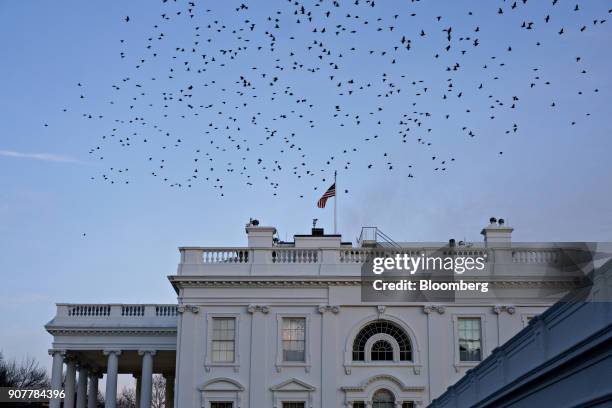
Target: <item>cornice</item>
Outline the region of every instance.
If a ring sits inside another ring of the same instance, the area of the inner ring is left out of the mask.
[[[156,328],[152,329],[140,328],[123,328],[119,327],[107,328],[90,328],[84,327],[80,328],[76,327],[61,327],[53,328],[47,327],[48,332],[53,335],[88,335],[101,336],[124,335],[138,335],[142,336],[155,335],[164,335],[171,336],[177,334],[177,328]]]
[[[293,288],[297,287],[306,288],[324,288],[332,286],[362,286],[362,279],[360,276],[340,277],[323,277],[319,276],[294,278],[284,277],[261,277],[243,276],[229,277],[225,276],[221,278],[206,276],[170,276],[169,278],[173,285],[178,288],[199,288],[197,287],[218,288],[248,287],[255,288]],[[511,280],[507,279],[503,280],[490,280],[474,279],[473,282],[488,282],[491,288],[519,289],[524,288],[551,288],[570,289],[576,287],[576,281],[567,279],[555,280],[529,280],[519,279]]]

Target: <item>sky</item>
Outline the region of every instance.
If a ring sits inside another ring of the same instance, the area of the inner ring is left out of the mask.
[[[561,0],[554,10],[548,2],[530,2],[514,11],[504,1],[383,2],[353,10],[347,2],[339,15],[346,27],[360,27],[358,36],[326,34],[321,37],[337,57],[321,58],[305,50],[312,42],[311,30],[294,24],[291,3],[274,1],[236,12],[242,2],[200,3],[196,18],[173,14],[184,5],[147,1],[5,1],[0,2],[0,205],[0,350],[9,358],[35,357],[47,367],[51,339],[42,326],[55,315],[55,302],[110,303],[174,303],[177,297],[165,277],[176,272],[179,246],[246,246],[244,226],[251,217],[276,227],[282,240],[309,231],[314,217],[329,232],[332,227],[332,208],[318,209],[315,204],[338,170],[338,227],[345,241],[355,241],[362,226],[377,226],[396,241],[482,240],[479,233],[491,216],[505,218],[517,241],[609,241],[612,235],[611,89],[612,23],[592,24],[592,19],[609,19],[609,1],[580,2],[580,11],[572,12],[576,2]],[[259,21],[254,31],[237,33],[254,41],[237,59],[210,59],[222,49],[235,49],[235,35],[226,31],[203,35],[212,20],[231,29],[248,27],[244,20]],[[284,13],[273,53],[266,50],[265,20],[279,9]],[[215,105],[197,116],[177,99],[193,83],[195,105]],[[209,180],[192,178],[193,157],[215,164]],[[211,62],[199,77],[178,69],[183,61]],[[195,24],[202,26],[201,48],[190,56],[175,48],[193,45]],[[403,138],[398,121],[415,117],[422,122]],[[444,54],[444,27],[454,26],[453,52]],[[403,34],[412,39],[412,51],[391,51]],[[348,80],[372,86],[347,97]],[[362,31],[364,18],[374,27],[380,15],[382,33]],[[174,92],[170,108],[163,108],[163,92]],[[291,70],[290,51],[305,68]],[[521,21],[535,21],[535,31],[520,29]],[[390,81],[403,90],[386,98]],[[470,46],[479,25],[481,46]],[[248,109],[230,109],[250,97]],[[303,97],[314,107],[307,109],[294,100]],[[517,109],[509,110],[513,95],[520,96]],[[442,69],[460,62],[458,73]],[[256,85],[241,86],[241,74]],[[451,76],[456,89],[444,92]],[[467,37],[464,54],[457,37]],[[506,9],[503,19],[497,15],[498,6]],[[329,62],[343,65],[336,74]],[[160,24],[162,12],[173,17]],[[279,85],[266,84],[276,74]],[[542,23],[549,12],[553,22]],[[322,67],[308,74],[306,67]],[[169,66],[177,68],[168,79]],[[259,112],[256,126],[250,119]]]

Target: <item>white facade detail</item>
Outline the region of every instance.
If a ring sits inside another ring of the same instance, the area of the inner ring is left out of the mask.
[[[575,276],[559,271],[544,282],[533,267],[547,266],[554,270],[557,254],[555,248],[511,246],[511,228],[493,223],[484,229],[485,244],[456,249],[467,254],[487,254],[487,271],[495,297],[480,296],[446,304],[425,302],[363,302],[361,296],[361,264],[376,248],[342,242],[340,235],[296,235],[290,244],[274,240],[275,228],[250,224],[246,227],[248,247],[181,247],[177,273],[168,278],[177,294],[177,305],[84,305],[58,304],[57,316],[45,326],[53,336],[52,354],[53,360],[52,387],[77,388],[84,399],[89,375],[89,389],[94,389],[93,379],[106,374],[106,407],[115,407],[116,373],[131,373],[139,378],[139,403],[142,408],[150,405],[151,374],[160,372],[170,379],[168,393],[174,397],[168,405],[181,408],[210,407],[216,402],[231,403],[232,408],[283,408],[283,403],[295,403],[306,408],[352,408],[360,403],[369,408],[376,393],[384,389],[392,395],[395,406],[426,406],[480,362],[460,359],[458,320],[465,317],[478,318],[480,322],[480,360],[525,327],[527,316],[539,315],[559,298]],[[428,253],[448,244],[406,245],[407,250]],[[232,319],[234,328],[213,332],[214,318]],[[284,330],[284,319],[299,319],[296,330]],[[73,383],[73,362],[84,382]],[[61,372],[64,363],[69,367],[70,377],[63,382]],[[513,302],[499,304],[500,296]],[[366,327],[371,327],[366,335],[358,336]]]

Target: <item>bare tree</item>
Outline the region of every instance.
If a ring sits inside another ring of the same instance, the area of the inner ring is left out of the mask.
[[[166,404],[165,403],[165,395],[166,381],[164,377],[159,374],[153,375],[153,380],[152,401],[151,408],[165,408]]]
[[[121,391],[117,400],[117,408],[136,408],[136,393],[134,388],[123,387]]]
[[[33,358],[28,357],[19,363],[14,359],[10,361],[4,359],[2,353],[0,353],[0,387],[35,388],[39,389],[44,388],[48,388],[50,384],[46,370],[41,367],[37,361]]]

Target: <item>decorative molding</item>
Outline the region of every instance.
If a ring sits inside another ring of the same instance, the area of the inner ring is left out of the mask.
[[[238,277],[232,280],[219,280],[206,277],[203,278],[175,276],[170,278],[172,284],[178,288],[195,287],[221,287],[225,288],[238,287],[270,287],[274,288],[283,287],[314,287],[321,288],[333,286],[362,286],[362,281],[360,276],[355,276],[348,279],[338,279],[328,280],[317,277],[310,279],[241,279]],[[555,288],[568,289],[575,288],[577,283],[576,280],[560,279],[558,280],[510,280],[488,281],[490,287],[515,289],[526,288]]]
[[[496,305],[492,307],[493,314],[494,313],[499,315],[503,312],[509,313],[508,314],[512,315],[516,313],[516,307],[511,305]]]
[[[319,305],[317,309],[320,314],[323,314],[327,312],[330,312],[334,314],[338,314],[340,311],[340,307],[336,305],[332,306],[333,305]]]
[[[248,304],[247,310],[249,313],[254,314],[258,312],[260,312],[263,314],[268,314],[271,308],[267,305],[250,304],[249,306]]]
[[[386,308],[387,307],[383,305],[379,305],[378,304],[377,309],[379,320],[384,315]]]
[[[199,312],[199,307],[194,305],[179,305],[177,308],[177,313],[182,314],[186,312],[190,312],[196,314],[200,313]]]
[[[436,312],[441,315],[445,313],[446,309],[445,306],[439,305],[427,305],[423,306],[423,312],[427,314],[431,314],[432,312]]]
[[[156,350],[150,349],[140,349],[142,350],[138,350],[138,355],[143,356],[146,354],[150,354],[151,356],[155,356],[156,354]]]
[[[67,354],[67,350],[65,349],[49,349],[48,352],[49,355],[52,356],[57,353],[58,353],[64,357],[65,358],[72,358],[68,355]]]
[[[52,328],[47,327],[47,331],[53,335],[85,335],[100,336],[123,335],[135,335],[146,336],[148,335],[177,336],[177,328],[154,328],[150,329],[142,328],[124,328],[120,327],[110,328],[68,328],[70,327]]]

